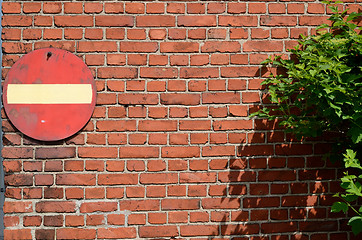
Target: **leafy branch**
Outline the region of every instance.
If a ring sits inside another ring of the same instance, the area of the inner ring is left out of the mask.
[[[353,12],[348,15],[348,10],[340,11],[338,7],[339,2],[324,1],[329,7],[333,13],[330,17],[331,24],[323,24],[317,27],[317,34],[308,37],[304,36],[298,41],[298,45],[294,49],[290,49],[291,59],[285,59],[281,56],[272,56],[261,63],[267,67],[281,69],[283,74],[272,75],[262,83],[265,87],[265,93],[269,95],[270,103],[257,112],[250,115],[279,121],[280,125],[284,126],[287,132],[292,133],[298,138],[321,136],[324,132],[336,132],[337,149],[334,155],[344,160],[346,168],[354,168],[356,172],[362,170],[361,164],[358,159],[361,155],[362,143],[362,63],[362,35],[358,33],[362,28],[356,24],[362,13]],[[346,212],[350,208],[356,215],[349,220],[348,224],[352,226],[353,233],[357,234],[362,231],[362,208],[356,209],[353,202],[362,197],[362,188],[361,184],[362,176],[350,175],[347,170],[341,180],[341,186],[346,192],[342,194],[337,194],[343,201],[333,204],[332,208],[333,212],[341,211]]]

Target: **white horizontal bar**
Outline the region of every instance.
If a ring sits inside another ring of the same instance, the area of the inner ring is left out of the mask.
[[[7,100],[8,104],[90,104],[92,101],[92,84],[8,84],[7,89]]]

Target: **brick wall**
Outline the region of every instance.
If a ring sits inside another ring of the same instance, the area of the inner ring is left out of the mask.
[[[3,150],[6,190],[6,198],[4,206],[5,239],[150,239],[154,238],[266,240],[325,240],[351,239],[344,215],[330,213],[333,193],[339,190],[337,181],[340,173],[336,166],[322,160],[326,145],[319,138],[302,143],[287,135],[272,122],[247,117],[262,102],[268,102],[261,93],[260,83],[268,73],[266,69],[261,69],[259,63],[271,54],[287,54],[286,49],[295,45],[299,35],[313,33],[315,26],[326,21],[329,12],[323,4],[313,0],[287,1],[48,1],[2,1],[3,79],[15,61],[32,50],[50,46],[68,50],[83,59],[93,72],[98,90],[97,106],[91,119],[81,132],[63,141],[49,143],[36,141],[23,135],[12,126],[3,111]],[[361,0],[350,0],[341,6],[361,10]]]

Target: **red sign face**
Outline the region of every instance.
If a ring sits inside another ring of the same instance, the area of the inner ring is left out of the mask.
[[[64,50],[52,48],[46,48],[33,51],[19,59],[12,67],[8,73],[4,84],[3,101],[5,110],[10,120],[17,129],[26,135],[32,138],[45,141],[54,141],[66,138],[78,132],[89,120],[94,110],[96,99],[96,86],[92,75],[89,69],[82,60],[73,54]]]

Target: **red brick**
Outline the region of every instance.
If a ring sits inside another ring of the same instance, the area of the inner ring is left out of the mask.
[[[191,172],[193,173],[180,173],[180,183],[209,183],[216,182],[216,174],[214,173],[195,173]]]
[[[190,215],[190,222],[208,222],[209,220],[209,214],[206,212],[191,212]]]
[[[123,173],[118,173],[116,174],[99,174],[98,177],[98,184],[101,185],[130,185],[137,184],[138,180],[138,178],[137,174]]]
[[[103,225],[105,222],[104,215],[93,214],[91,215],[87,215],[86,219],[86,223],[88,226],[92,226]]]
[[[27,147],[16,148],[12,147],[3,147],[2,152],[2,156],[3,158],[18,159],[23,159],[32,158],[33,152],[33,148]]]
[[[200,102],[200,95],[196,94],[192,94],[174,93],[163,93],[165,94],[161,94],[160,99],[162,104],[171,105],[198,105]]]
[[[234,225],[228,224],[230,225],[222,225],[221,230],[223,232],[228,235],[234,235],[235,233],[240,234],[257,234],[259,231],[259,225],[257,224],[232,224]],[[244,221],[243,219],[242,221]]]
[[[255,14],[262,13],[266,13],[266,3],[249,3],[248,13]]]
[[[83,12],[83,4],[79,2],[68,2],[64,3],[64,13],[68,13],[79,14]]]
[[[165,199],[161,200],[161,206],[162,210],[185,210],[192,210],[199,209],[200,205],[200,200],[196,199]]]
[[[95,239],[96,237],[96,229],[90,229],[72,228],[60,228],[56,230],[56,232],[57,238],[62,239]]]
[[[246,208],[257,208],[274,207],[279,207],[280,205],[280,198],[278,197],[265,197],[261,198],[259,197],[256,197],[252,198],[244,198],[243,201],[243,207]]]
[[[39,159],[56,159],[71,158],[75,157],[75,148],[73,147],[52,147],[48,148],[37,148],[35,151],[35,157]]]
[[[107,223],[111,225],[124,225],[125,221],[125,215],[121,214],[111,214],[107,215]]]
[[[323,220],[325,221],[315,221],[305,222],[301,222],[301,224],[299,227],[302,231],[309,232],[327,231],[329,232],[336,231],[338,228],[338,222],[336,221],[327,221]]]
[[[95,24],[96,26],[115,27],[123,27],[121,26],[128,27],[132,27],[133,25],[134,17],[130,16],[111,15],[105,15],[101,16],[96,16],[95,19]]]
[[[143,226],[139,228],[139,233],[140,237],[145,238],[164,237],[174,237],[180,235],[176,226]]]
[[[180,73],[180,77],[183,78],[215,78],[219,77],[219,72],[217,68],[181,68]]]
[[[44,3],[43,4],[43,12],[46,13],[60,13],[62,9],[62,5],[61,3],[51,2],[46,2]]]
[[[33,175],[31,174],[13,174],[11,175],[6,175],[4,178],[5,185],[12,186],[31,186],[33,183]]]
[[[24,171],[29,172],[40,172],[42,169],[42,162],[28,161],[25,162],[23,162],[23,164],[24,168],[23,166]]]
[[[209,16],[205,15],[203,16],[179,16],[178,19],[178,26],[191,27],[200,27],[207,26],[211,27],[212,26],[216,26],[216,17],[214,16]]]
[[[4,216],[3,220],[4,222],[4,227],[8,228],[9,227],[14,227],[19,225],[19,217],[17,216]]]
[[[248,171],[231,171],[229,172],[220,172],[218,175],[219,181],[224,182],[240,182],[255,181],[256,179],[256,175],[254,172]]]
[[[22,166],[21,161],[17,160],[13,160],[15,161],[4,161],[3,164],[4,171],[7,173],[14,172],[20,172],[22,168]]]
[[[316,206],[318,203],[318,196],[284,196],[286,197],[282,197],[281,204],[282,202],[282,206]]]
[[[136,26],[139,27],[174,27],[175,25],[175,18],[174,16],[166,15],[151,15],[147,16],[137,16],[136,19]]]
[[[119,40],[124,39],[125,35],[125,29],[115,28],[107,28],[106,31],[106,39],[114,39]]]
[[[68,226],[83,226],[84,224],[84,216],[79,216],[67,215],[65,218],[65,225]]]
[[[23,39],[30,40],[39,40],[42,36],[42,31],[39,29],[24,29],[23,32]],[[44,39],[45,38],[47,37],[47,32],[45,31]]]
[[[249,26],[247,27],[257,26],[258,22],[258,17],[256,16],[219,16],[219,26],[229,26],[236,27]]]
[[[80,207],[80,212],[83,213],[102,212],[112,212],[116,210],[117,210],[117,202],[85,202],[87,203],[82,203]]]
[[[120,157],[121,158],[155,158],[159,156],[159,151],[157,147],[121,147],[119,151]]]
[[[11,2],[4,2],[2,5],[2,10],[3,14],[12,14],[21,13],[21,3]],[[24,9],[26,9],[25,5],[26,5],[24,2]]]
[[[161,68],[154,67],[150,68],[141,68],[140,71],[140,77],[145,78],[158,78],[156,79],[163,78],[176,78],[178,73],[176,68]]]
[[[146,11],[147,13],[151,13],[155,14],[156,13],[160,13],[158,14],[164,13],[164,3],[147,3],[146,8],[147,10]]]
[[[223,52],[221,53],[230,52],[240,52],[241,48],[241,46],[239,42],[231,41],[227,42],[223,41],[206,41],[201,47],[201,52]]]
[[[21,30],[19,29],[3,29],[2,32],[2,39],[5,40],[20,40],[21,36]],[[19,57],[14,56],[11,59],[16,58],[16,60],[14,59],[12,63],[8,66],[12,66]],[[8,55],[9,59],[7,62],[7,64],[9,60],[10,61],[10,55],[9,57]],[[7,66],[9,65],[5,65],[3,66]]]
[[[47,213],[47,212],[66,213],[71,213],[76,211],[76,207],[75,202],[69,201],[41,201],[36,203],[36,212]]]
[[[10,201],[5,201],[3,208],[4,213],[23,213],[32,212],[33,210],[33,204],[30,202],[24,201],[20,202]]]
[[[162,198],[166,197],[166,187],[164,186],[154,186],[150,185],[152,186],[147,186],[147,189],[146,196],[150,198]],[[164,218],[166,215],[162,213],[162,219],[159,219],[156,217],[157,213],[155,213],[155,215],[153,217],[152,222],[151,222],[149,214],[149,222],[152,223],[160,224],[166,222],[166,218],[165,220]]]
[[[295,171],[291,171],[287,170],[289,171],[260,171],[259,173],[258,180],[261,181],[268,181],[266,182],[275,181],[295,181],[296,179],[296,173]]]
[[[117,46],[116,42],[106,41],[79,41],[77,45],[77,51],[82,52],[113,52],[117,51]]]
[[[59,227],[63,226],[63,216],[59,215],[57,216],[44,216],[43,222],[44,226],[52,226]]]
[[[67,174],[57,174],[56,179],[56,183],[60,185],[83,185],[81,186],[90,185],[95,185],[96,181],[96,177],[95,174],[78,174],[74,173],[70,174],[71,173]]]
[[[206,39],[206,29],[189,29],[188,32],[188,38],[191,39]]]
[[[146,223],[146,214],[132,214],[128,217],[128,221],[130,225],[145,225]]]
[[[104,9],[105,13],[123,13],[124,9],[123,4],[122,2],[108,2],[104,3]]]
[[[241,3],[230,2],[228,3],[227,12],[229,13],[236,14],[241,13],[245,13],[246,11],[246,3],[241,2]]]
[[[269,13],[272,14],[284,14],[286,11],[286,5],[281,3],[270,3],[268,6]]]
[[[24,216],[23,219],[23,225],[26,226],[40,226],[42,222],[42,220],[41,216]]]
[[[276,154],[281,155],[298,155],[304,153],[302,154],[308,155],[312,154],[313,151],[312,146],[313,145],[307,144],[283,144],[279,145],[276,145],[275,150]]]
[[[4,232],[4,239],[8,239],[10,240],[14,239],[29,240],[33,239],[32,236],[31,229],[13,229],[15,230],[9,229],[5,229]]]
[[[244,43],[243,47],[244,51],[249,52],[249,51],[258,52],[267,52],[282,51],[283,47],[283,43],[280,41],[275,41],[262,40],[258,41],[248,41]]]
[[[174,52],[181,53],[189,53],[198,52],[199,50],[199,44],[194,42],[161,42],[160,45],[160,51],[163,53],[170,53]]]
[[[250,77],[259,76],[259,68],[257,67],[241,66],[239,67],[221,67],[221,76],[224,77],[230,77],[234,78],[239,77]]]
[[[252,126],[252,122],[249,120],[221,120],[219,121],[214,121],[213,124],[213,129],[217,131],[230,130],[252,129],[251,128]]]
[[[217,225],[182,225],[180,228],[180,232],[181,236],[215,236],[219,235],[219,226]]]
[[[307,13],[314,14],[321,14],[325,13],[325,4],[317,3],[310,3],[308,4]]]
[[[168,170],[171,171],[177,171],[186,170],[188,166],[186,160],[169,160],[168,163]]]
[[[164,158],[174,158],[195,157],[199,157],[200,155],[200,148],[198,147],[188,146],[190,147],[162,147],[161,156]]]
[[[163,131],[161,132],[168,131],[176,131],[177,129],[177,121],[165,120],[141,120],[139,123],[138,130],[141,131],[152,132]]]
[[[144,13],[145,6],[144,3],[130,2],[126,2],[125,5],[125,12],[127,13],[140,14]]]
[[[54,16],[54,22],[55,26],[60,27],[89,27],[93,25],[93,18],[92,16],[80,15],[77,15],[73,16]]]
[[[299,25],[302,26],[317,26],[324,23],[328,24],[329,23],[327,19],[329,18],[325,16],[305,16],[303,15],[298,17],[299,19]]]
[[[170,185],[172,186],[168,186],[167,191],[168,191],[167,195],[170,196],[186,196],[186,186],[184,185]]]
[[[297,230],[297,224],[293,222],[287,222],[283,223],[272,223],[274,224],[269,223],[265,223],[261,224],[261,232],[264,233],[272,233],[279,232],[277,233],[287,232],[293,232]]]
[[[135,186],[137,187],[127,187],[126,190],[126,196],[129,198],[143,198],[145,194],[145,188],[143,187],[139,187]]]
[[[263,26],[293,26],[297,25],[297,17],[293,16],[261,16],[260,23]]]
[[[205,8],[206,4],[202,3],[187,3],[187,13],[192,14],[200,14],[205,13]]]
[[[240,93],[231,93],[221,92],[219,93],[203,93],[202,96],[202,101],[204,104],[217,103],[215,104],[226,103],[240,103]]]
[[[221,13],[225,12],[226,7],[226,3],[214,3],[212,2],[207,4],[207,13],[214,14]]]
[[[84,158],[91,158],[89,157],[96,158],[115,158],[119,155],[118,154],[117,148],[113,147],[82,147],[78,149],[78,153],[79,157]]]
[[[251,30],[251,38],[254,39],[264,39],[269,38],[270,34],[270,30],[268,29],[264,30],[264,29],[255,28]]]
[[[63,188],[57,188],[51,187],[53,188],[45,188],[44,191],[44,198],[47,199],[62,199],[63,197]]]
[[[131,227],[122,227],[118,228],[98,228],[97,232],[97,236],[100,238],[109,239],[127,239],[136,238],[137,236],[137,232],[135,228]]]
[[[82,38],[83,34],[83,30],[81,29],[74,29],[70,28],[68,29],[64,29],[64,38],[67,39],[76,39],[78,40]]]
[[[158,200],[151,200],[147,199],[149,200],[128,200],[120,201],[119,205],[120,210],[141,211],[157,211],[161,208],[159,206],[160,201]]]
[[[88,199],[101,199],[105,197],[105,192],[104,188],[86,188],[85,191],[85,198]]]
[[[302,3],[288,3],[287,6],[287,12],[293,14],[299,13],[303,14],[304,12],[304,4]]]
[[[167,3],[167,12],[169,13],[180,14],[185,13],[185,4],[183,3],[179,3],[169,2],[171,3]]]

